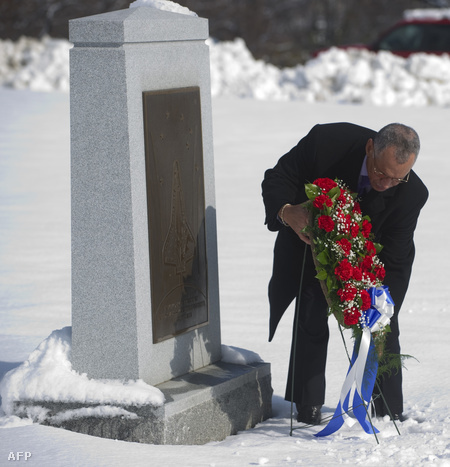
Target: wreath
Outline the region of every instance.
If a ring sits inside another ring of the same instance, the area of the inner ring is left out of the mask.
[[[378,255],[382,249],[382,245],[374,241],[370,217],[362,214],[356,193],[351,192],[340,179],[319,178],[305,185],[305,190],[308,200],[305,205],[310,212],[311,220],[305,231],[312,240],[312,251],[317,273],[316,277],[320,282],[329,307],[329,312],[334,315],[341,326],[352,329],[354,336],[358,336],[363,328],[367,325],[366,312],[371,308],[373,301],[371,290],[382,288],[385,275],[385,268]],[[385,325],[374,336],[380,355],[385,335],[389,330],[389,326]]]

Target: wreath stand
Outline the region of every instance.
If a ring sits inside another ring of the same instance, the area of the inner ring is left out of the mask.
[[[295,350],[297,346],[297,340],[299,313],[301,298],[301,293],[303,285],[303,278],[308,244],[305,243],[305,245],[300,278],[299,290],[296,303],[294,325],[295,328],[294,333],[294,340],[293,344]],[[296,353],[297,352],[293,351],[291,386],[291,399],[290,428],[290,436],[293,436],[293,431],[307,427],[311,425],[300,426],[294,427],[293,417],[294,395],[295,367]],[[381,397],[391,419],[395,427],[398,434],[400,435],[400,432],[379,385],[377,381],[375,381],[379,394],[377,397]],[[361,398],[363,404],[366,411],[367,416],[372,427],[374,436],[377,443],[380,444],[372,423],[372,419],[367,406],[363,398]],[[351,364],[351,360],[340,323],[338,321],[338,325],[348,360]],[[353,407],[349,407],[348,411],[343,412],[340,416],[353,410]],[[325,421],[329,421],[333,419],[333,415],[325,419]]]

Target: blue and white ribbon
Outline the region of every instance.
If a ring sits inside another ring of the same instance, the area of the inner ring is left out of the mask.
[[[349,410],[353,410],[354,415],[366,432],[370,434],[379,432],[370,422],[367,410],[372,394],[378,368],[378,358],[371,333],[382,330],[389,323],[394,311],[394,303],[389,293],[387,285],[368,289],[371,299],[371,307],[362,314],[362,333],[361,338],[355,341],[352,358],[346,378],[342,387],[339,402],[333,417],[324,429],[315,435],[319,437],[326,436],[335,432],[345,423],[351,427],[356,421],[348,416]]]

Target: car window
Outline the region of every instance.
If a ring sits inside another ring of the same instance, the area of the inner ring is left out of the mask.
[[[406,25],[392,31],[379,41],[378,48],[381,50],[403,50],[407,51],[420,50],[423,40],[422,36],[423,32],[422,28],[418,25],[414,24]]]
[[[450,51],[450,25],[439,24],[429,25],[424,25],[424,32],[425,30],[423,45],[424,50],[443,51]]]
[[[444,24],[408,24],[395,29],[382,38],[379,42],[377,48],[381,50],[404,51],[448,51],[450,48],[450,25]]]

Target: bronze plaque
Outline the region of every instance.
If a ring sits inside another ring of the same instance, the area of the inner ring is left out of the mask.
[[[195,87],[143,93],[146,160],[147,202],[148,211],[153,339],[156,343],[208,323],[207,259],[206,254],[204,179],[200,97],[199,87]]]

